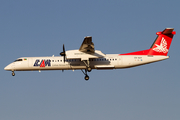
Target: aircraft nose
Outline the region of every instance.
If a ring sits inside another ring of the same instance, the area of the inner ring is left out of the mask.
[[[8,65],[3,69],[9,71],[11,70],[11,66],[9,65]]]

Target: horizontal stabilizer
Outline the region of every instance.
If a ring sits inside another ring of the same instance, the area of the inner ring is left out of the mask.
[[[174,29],[175,28],[167,28],[161,33],[164,34],[172,34],[172,33]]]

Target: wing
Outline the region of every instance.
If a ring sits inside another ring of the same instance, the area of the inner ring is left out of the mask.
[[[95,52],[94,47],[94,43],[92,41],[92,37],[90,36],[86,36],[88,37],[85,37],[83,42],[80,48],[79,47],[79,51],[84,52],[90,54]]]
[[[83,42],[79,49],[80,50],[72,50],[66,51],[66,58],[69,59],[81,59],[81,61],[85,60],[89,60],[91,58],[102,58],[106,55],[101,52],[102,51],[96,50],[94,48],[94,43],[92,41],[92,37],[90,36],[86,36],[88,37],[85,37]]]

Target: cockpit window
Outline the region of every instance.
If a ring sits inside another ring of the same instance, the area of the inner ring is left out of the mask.
[[[23,59],[18,59],[13,62],[22,61],[23,61]]]

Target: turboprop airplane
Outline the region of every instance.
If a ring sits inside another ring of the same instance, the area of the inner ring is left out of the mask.
[[[91,72],[92,69],[103,69],[101,70],[110,69],[115,69],[128,68],[146,64],[163,60],[170,58],[167,56],[170,46],[173,37],[176,33],[173,28],[166,28],[165,30],[161,32],[157,32],[157,37],[151,47],[148,49],[135,52],[128,53],[122,54],[105,54],[98,50],[94,50],[94,44],[92,41],[92,37],[90,36],[85,37],[83,42],[79,49],[77,50],[73,50],[65,51],[64,43],[63,46],[63,52],[60,53],[61,56],[43,57],[23,57],[19,58],[5,67],[4,70],[11,71],[12,71],[12,76],[16,76],[15,75],[14,71],[31,71],[52,70],[81,70],[85,76],[84,80],[89,80],[89,76],[88,76],[87,72]]]

